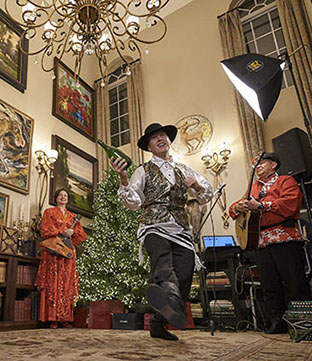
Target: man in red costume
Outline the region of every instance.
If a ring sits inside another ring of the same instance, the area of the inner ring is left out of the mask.
[[[76,270],[76,252],[74,246],[82,242],[86,239],[86,234],[78,221],[73,230],[71,227],[75,219],[75,215],[67,210],[66,206],[69,200],[69,192],[65,189],[58,189],[53,197],[58,205],[54,208],[45,209],[41,224],[41,237],[45,239],[61,234],[67,237],[71,237],[73,248],[72,252],[73,258],[69,259],[57,255],[50,252],[43,247],[36,283],[41,294],[40,314],[39,318],[41,322],[50,322],[50,328],[57,328],[60,324],[68,328],[73,326],[69,323],[73,321],[73,304],[78,296],[78,274]]]
[[[259,272],[266,310],[270,323],[267,333],[272,334],[287,332],[287,326],[282,318],[288,302],[292,300],[311,300],[311,295],[304,269],[305,261],[302,238],[297,221],[299,219],[302,195],[298,185],[294,178],[284,175],[278,175],[276,171],[280,166],[280,159],[276,153],[265,153],[262,160],[256,168],[258,179],[251,187],[251,200],[243,198],[233,203],[230,207],[230,215],[235,220],[240,212],[245,212],[249,210],[261,212],[259,244],[255,254]]]

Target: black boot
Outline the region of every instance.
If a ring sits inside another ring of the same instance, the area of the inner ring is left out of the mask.
[[[174,283],[170,282],[162,282],[161,285],[149,284],[146,289],[146,297],[150,305],[165,318],[165,320],[176,328],[183,329],[185,328],[187,322],[184,310],[185,306],[184,302],[181,297],[178,287]]]
[[[169,332],[166,328],[166,322],[156,315],[152,315],[150,321],[150,336],[153,338],[159,338],[167,340],[174,341],[178,340],[177,336]]]

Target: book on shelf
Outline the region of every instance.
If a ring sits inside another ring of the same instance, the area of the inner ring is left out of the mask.
[[[40,299],[40,296],[39,292],[35,291],[34,291],[30,293],[28,297],[31,299],[31,320],[38,320],[39,318]]]
[[[30,297],[26,297],[25,299],[24,297],[24,316],[23,321],[30,321],[31,319],[31,311],[32,301]]]
[[[14,313],[14,322],[20,322],[24,321],[24,300],[15,300]]]
[[[37,272],[37,268],[36,266],[26,265],[18,265],[17,270],[17,284],[22,285],[32,285],[35,283]]]
[[[7,262],[2,262],[1,260],[0,265],[0,283],[5,283],[6,281],[6,276]]]
[[[38,320],[39,316],[40,296],[38,292],[31,292],[30,295],[21,300],[15,300],[14,311],[14,321],[17,322],[21,322],[34,320]]]

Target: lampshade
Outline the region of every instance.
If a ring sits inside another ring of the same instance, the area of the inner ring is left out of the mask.
[[[221,63],[226,73],[236,88],[258,115],[265,121],[271,112],[278,98],[282,84],[282,75],[285,64],[286,61],[254,53],[249,53],[221,61]]]

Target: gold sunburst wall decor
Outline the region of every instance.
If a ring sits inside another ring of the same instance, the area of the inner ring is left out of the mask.
[[[177,136],[172,146],[173,151],[178,154],[182,156],[187,156],[195,154],[202,151],[206,147],[212,136],[213,129],[210,121],[205,116],[201,115],[191,115],[184,117],[175,124],[178,130]]]

